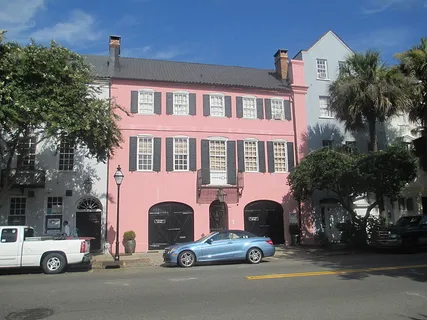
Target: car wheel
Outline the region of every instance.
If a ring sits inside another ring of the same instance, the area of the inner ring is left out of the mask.
[[[58,274],[63,272],[65,268],[67,263],[65,258],[62,254],[58,253],[52,253],[50,254],[49,254],[43,259],[42,264],[42,268],[45,274]]]
[[[263,257],[263,255],[262,251],[258,248],[252,248],[248,250],[247,257],[248,262],[252,264],[256,264],[260,263]]]
[[[195,264],[196,258],[194,253],[190,251],[184,251],[180,253],[178,257],[178,263],[180,267],[184,267],[188,268],[193,266]]]

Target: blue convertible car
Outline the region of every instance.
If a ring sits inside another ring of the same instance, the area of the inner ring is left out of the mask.
[[[163,258],[165,263],[177,265],[183,267],[191,267],[198,262],[207,262],[222,261],[245,260],[252,264],[256,264],[260,263],[263,257],[267,257],[274,256],[275,252],[275,248],[271,239],[266,237],[259,237],[248,232],[239,230],[224,230],[226,231],[213,232],[194,242],[176,244],[165,248]]]

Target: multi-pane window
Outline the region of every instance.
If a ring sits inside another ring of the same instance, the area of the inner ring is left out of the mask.
[[[174,138],[174,171],[187,171],[189,167],[189,157],[188,150],[189,152],[188,138],[182,137],[184,138]]]
[[[328,79],[327,64],[327,60],[323,59],[317,59],[317,78],[320,79]]]
[[[284,100],[282,99],[272,99],[271,101],[272,119],[275,119],[280,120],[284,119]]]
[[[327,148],[332,149],[333,144],[333,140],[322,140],[322,147],[323,147]]]
[[[243,108],[243,117],[246,118],[253,119],[257,117],[256,100],[256,98],[252,97],[244,97],[242,98]]]
[[[19,170],[29,171],[30,170],[35,170],[36,145],[36,137],[29,137],[22,139],[19,143],[18,147],[18,151],[17,166]]]
[[[338,64],[339,68],[339,72],[343,72],[341,71],[343,70],[345,66],[345,62],[343,61],[339,61]]]
[[[273,143],[274,157],[274,166],[275,172],[287,172],[287,149],[286,142],[275,142]]]
[[[22,197],[15,197],[10,199],[10,203],[8,221],[8,225],[25,225],[26,221],[26,198]]]
[[[72,171],[74,167],[74,156],[75,146],[73,142],[68,139],[64,139],[60,144],[59,153],[59,170],[64,171]]]
[[[138,94],[138,113],[143,114],[154,114],[154,91],[150,90],[140,90]]]
[[[45,232],[48,234],[53,234],[60,233],[62,229],[63,199],[62,197],[58,197],[47,197],[47,213],[45,219]]]
[[[178,115],[188,115],[189,113],[189,97],[188,93],[182,92],[177,92],[173,94],[173,114]]]
[[[138,155],[137,153],[138,161],[138,171],[152,171],[153,169],[153,138],[151,137],[139,137],[138,140]]]
[[[320,96],[319,99],[320,117],[323,118],[333,118],[333,116],[332,112],[329,108],[329,97],[324,96]]]
[[[258,157],[257,142],[255,141],[244,141],[244,159],[245,171],[248,172],[257,172],[259,171],[258,166]]]
[[[47,202],[47,208],[48,214],[62,214],[63,198],[61,197],[48,197]]]
[[[213,116],[224,117],[225,115],[225,107],[224,96],[222,95],[210,95],[210,115]]]
[[[213,171],[222,172],[226,172],[227,167],[226,164],[226,143],[225,141],[217,140],[213,140],[209,142],[210,162],[210,170]]]

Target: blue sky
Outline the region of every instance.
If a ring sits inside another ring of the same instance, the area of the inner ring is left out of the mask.
[[[325,32],[331,29],[335,32],[356,51],[372,48],[381,50],[385,61],[393,63],[393,54],[402,51],[419,42],[420,38],[427,35],[427,26],[425,19],[427,12],[427,0],[302,0],[298,1],[268,0],[123,0],[119,1],[105,0],[75,0],[71,1],[49,0],[0,0],[0,29],[8,29],[7,39],[26,43],[31,36],[39,43],[47,43],[52,39],[82,54],[108,54],[108,37],[112,34],[122,36],[122,56],[138,57],[265,68],[273,68],[273,55],[279,47],[287,49],[292,57],[301,49],[306,49]]]

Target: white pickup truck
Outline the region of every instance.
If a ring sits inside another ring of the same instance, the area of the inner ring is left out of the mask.
[[[41,267],[46,274],[57,274],[63,272],[67,265],[83,263],[84,262],[90,262],[91,258],[89,253],[90,247],[90,242],[82,239],[56,240],[51,236],[34,237],[34,229],[28,226],[0,226],[0,268]]]

